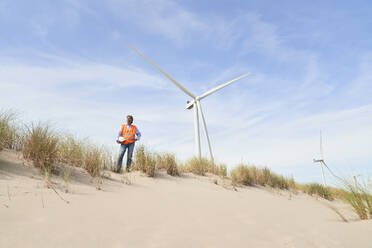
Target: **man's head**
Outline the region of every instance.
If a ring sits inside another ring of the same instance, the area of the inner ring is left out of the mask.
[[[133,116],[131,115],[127,115],[127,124],[130,125],[133,123]]]

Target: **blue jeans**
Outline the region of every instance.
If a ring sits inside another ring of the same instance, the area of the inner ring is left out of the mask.
[[[127,149],[128,149],[127,158],[126,167],[127,171],[129,169],[131,165],[133,152],[134,150],[135,142],[131,143],[125,144],[121,144],[119,152],[119,156],[117,166],[117,171],[119,172],[122,166],[122,163],[124,155]]]

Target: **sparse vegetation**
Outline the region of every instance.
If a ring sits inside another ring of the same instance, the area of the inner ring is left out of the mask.
[[[103,181],[103,170],[112,170],[116,168],[116,158],[111,151],[78,139],[71,135],[57,133],[48,123],[35,123],[23,128],[17,121],[16,114],[11,111],[1,111],[0,116],[0,151],[5,148],[21,151],[25,159],[33,161],[34,165],[40,168],[47,186],[52,188],[51,175],[62,168],[57,166],[64,165],[84,168],[94,179],[97,189],[101,189]],[[256,185],[286,190],[297,190],[329,200],[341,199],[351,206],[358,217],[363,220],[372,218],[372,184],[350,182],[340,179],[342,183],[341,187],[325,187],[318,183],[306,184],[297,184],[293,178],[289,178],[276,174],[266,167],[261,168],[248,164],[239,164],[230,171],[231,181],[234,188],[239,185],[252,186]],[[142,145],[136,148],[135,158],[132,169],[140,171],[153,178],[157,169],[164,169],[170,176],[177,176],[184,172],[204,176],[210,173],[224,178],[228,176],[226,165],[219,165],[207,159],[194,157],[182,164],[177,162],[175,155],[170,153],[156,154],[151,152]],[[63,176],[65,193],[69,191],[68,187],[70,172],[64,169]],[[122,179],[122,183],[131,184],[130,174],[125,173]],[[330,207],[342,220],[347,221],[337,208]],[[214,178],[213,183],[218,184],[218,180]]]

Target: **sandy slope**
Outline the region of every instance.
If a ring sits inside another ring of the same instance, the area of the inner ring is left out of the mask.
[[[344,223],[328,208],[320,201],[302,194],[290,197],[287,192],[271,192],[265,189],[251,188],[240,188],[236,191],[212,183],[210,178],[189,176],[175,178],[162,174],[157,178],[148,178],[134,173],[130,175],[131,185],[122,184],[120,175],[111,174],[111,179],[105,180],[102,191],[97,191],[87,175],[77,169],[71,177],[70,187],[71,193],[60,193],[71,202],[67,205],[50,189],[44,187],[37,170],[23,165],[14,153],[5,151],[0,153],[0,247],[171,247],[349,247],[372,247],[372,221],[355,221]],[[52,179],[61,185],[63,181]]]

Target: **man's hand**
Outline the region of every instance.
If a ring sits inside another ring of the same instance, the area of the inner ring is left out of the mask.
[[[119,144],[120,144],[123,143],[118,140],[115,141]]]

